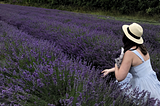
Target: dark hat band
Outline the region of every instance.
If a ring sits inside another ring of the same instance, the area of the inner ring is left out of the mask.
[[[132,33],[131,32],[129,29],[129,28],[128,26],[127,30],[130,35],[136,39],[140,39],[140,37],[138,37]]]

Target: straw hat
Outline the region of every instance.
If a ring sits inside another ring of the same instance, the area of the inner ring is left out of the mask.
[[[143,35],[143,29],[140,25],[136,23],[132,23],[131,25],[124,25],[123,24],[122,29],[127,37],[132,41],[138,44],[142,44],[143,42],[142,33]]]

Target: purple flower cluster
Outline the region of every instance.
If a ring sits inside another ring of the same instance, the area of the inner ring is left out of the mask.
[[[106,78],[100,78],[99,73],[102,69],[112,67],[114,64],[114,58],[119,51],[121,46],[123,46],[121,39],[123,34],[121,30],[121,26],[126,23],[109,19],[103,20],[98,18],[101,16],[97,16],[85,14],[80,14],[64,11],[22,6],[4,4],[0,4],[0,77],[1,80],[0,85],[0,99],[1,105],[43,105],[53,106],[56,105],[74,105],[78,106],[85,105],[97,106],[104,105],[116,105],[120,104],[125,105],[136,105],[140,100],[134,100],[130,98],[122,93],[117,83],[113,81],[109,82],[110,75]],[[160,26],[157,25],[141,24],[144,29],[144,35],[145,43],[150,53],[155,70],[159,75],[159,55],[158,51],[160,46],[159,39]],[[148,101],[139,103],[140,106],[154,104],[155,101],[148,97]]]

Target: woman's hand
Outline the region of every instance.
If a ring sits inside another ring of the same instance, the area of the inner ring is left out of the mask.
[[[115,67],[114,67],[110,69],[106,69],[101,72],[101,73],[104,75],[100,77],[105,77],[106,76],[111,72],[115,72]]]
[[[103,76],[100,77],[105,77],[106,76],[110,73],[110,69],[106,69],[101,72],[102,74],[103,72]]]

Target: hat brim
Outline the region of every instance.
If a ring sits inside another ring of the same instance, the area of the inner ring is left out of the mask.
[[[141,39],[137,39],[133,37],[128,33],[127,28],[130,26],[128,25],[123,25],[122,28],[123,31],[128,38],[132,41],[138,44],[143,44],[143,42],[144,42],[142,37],[139,38]]]

